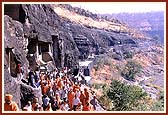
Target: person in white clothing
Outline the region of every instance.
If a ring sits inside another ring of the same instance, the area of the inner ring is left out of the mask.
[[[76,111],[76,108],[80,102],[80,100],[77,96],[76,94],[75,97],[73,101],[73,110]]]
[[[23,111],[32,111],[32,106],[30,101],[29,100],[27,104],[23,109]]]
[[[61,103],[60,110],[64,111],[68,111],[70,109],[67,102],[65,101],[64,101]]]
[[[76,89],[76,94],[79,99],[81,93],[80,93],[79,89]]]
[[[68,101],[67,100],[68,88],[67,90],[65,86],[63,86],[62,93],[62,95],[61,96],[64,101]]]

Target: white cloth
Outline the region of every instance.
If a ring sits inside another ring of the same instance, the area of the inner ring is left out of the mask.
[[[79,99],[81,93],[80,92],[79,90],[76,94]]]
[[[59,74],[60,78],[61,77],[64,75],[61,71]]]
[[[78,97],[73,100],[73,105],[78,105],[79,102],[80,104],[80,99]]]
[[[60,108],[62,111],[68,111],[69,109],[69,108],[68,104],[62,104]]]
[[[29,106],[27,105],[23,108],[26,109],[28,111],[32,111],[32,105]]]

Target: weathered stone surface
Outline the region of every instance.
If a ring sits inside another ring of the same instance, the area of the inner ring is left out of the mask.
[[[20,92],[21,92],[20,88],[20,84],[18,83],[17,82],[16,78],[11,77],[6,67],[4,69],[4,94],[9,93],[13,95],[13,100],[17,103],[19,107],[21,107],[20,98],[21,100],[20,96]]]
[[[20,94],[21,108],[23,108],[27,103],[29,101],[33,102],[33,98],[36,97],[38,98],[40,104],[42,104],[42,97],[41,99],[42,95],[41,92],[41,88],[33,88],[30,86],[23,83],[21,83],[20,86],[21,91]]]
[[[13,48],[12,51],[13,58],[14,58],[22,64],[24,72],[24,77],[26,77],[27,73],[26,71],[30,63],[30,59],[28,62],[27,49],[30,40],[35,40],[39,42],[50,43],[52,47],[51,48],[52,54],[54,60],[46,66],[49,70],[53,70],[54,66],[59,67],[67,66],[71,68],[74,68],[78,66],[79,57],[85,55],[84,58],[86,59],[90,53],[100,54],[102,53],[106,53],[108,48],[112,46],[124,45],[137,46],[136,40],[134,40],[131,36],[104,29],[100,29],[85,25],[81,25],[74,22],[72,22],[68,19],[58,16],[50,6],[51,5],[45,5],[37,4],[39,5],[31,4],[32,5],[26,4],[21,5],[13,5],[13,11],[18,11],[14,15],[12,11],[5,13],[4,26],[4,38],[5,48]],[[14,95],[14,99],[19,105],[21,108],[21,104],[24,106],[25,102],[30,99],[34,96],[38,96],[38,89],[34,89],[31,87],[21,84],[15,77],[17,76],[13,75],[11,76],[8,70],[9,65],[8,60],[8,55],[5,49],[5,51],[4,76],[4,83],[5,93],[8,92]],[[90,16],[94,19],[98,16],[92,16],[93,14],[87,12],[86,14],[84,10],[79,10],[78,13],[86,16]],[[116,54],[116,58],[121,61],[122,58],[121,53]],[[122,54],[122,49],[118,49],[116,46],[116,52],[121,52]],[[13,69],[16,65],[16,63],[13,63]],[[16,15],[18,18],[14,18]],[[33,95],[30,93],[33,92]],[[20,102],[21,98],[21,103]]]
[[[11,5],[14,9],[13,11],[17,11],[19,12],[15,13],[14,15],[12,11],[10,11],[5,15],[4,20],[4,48],[5,52],[4,57],[5,57],[4,70],[4,93],[10,93],[14,96],[13,100],[17,102],[19,106],[19,107],[24,106],[25,102],[31,98],[32,96],[36,96],[39,97],[37,92],[40,92],[37,90],[33,89],[30,87],[23,85],[23,83],[20,87],[21,81],[16,78],[16,74],[15,70],[17,62],[20,62],[22,66],[24,71],[24,75],[22,76],[26,77],[29,64],[27,57],[27,53],[28,39],[33,39],[44,42],[48,42],[54,45],[52,36],[56,36],[59,38],[55,41],[57,45],[58,43],[58,47],[62,47],[59,51],[53,52],[53,57],[54,55],[56,60],[54,63],[54,61],[47,65],[48,70],[52,70],[54,67],[55,63],[59,67],[68,65],[72,67],[78,64],[78,56],[79,52],[72,37],[69,33],[65,32],[63,27],[61,27],[60,19],[51,8],[47,5],[28,5],[24,4],[26,5]],[[13,56],[13,63],[9,65],[9,55],[7,51],[6,52],[6,48],[10,49],[11,50],[11,54],[9,54]],[[26,14],[22,19],[26,20],[24,21],[20,21],[20,19],[14,20],[13,20],[15,16],[20,16],[20,14]],[[9,66],[13,66],[13,70],[15,74],[10,75],[12,74],[8,71]],[[61,46],[59,40],[62,40],[63,46]],[[60,57],[57,58],[55,55],[59,55],[57,54],[61,54]],[[57,47],[53,46],[52,51],[53,51],[55,47],[57,50]],[[58,58],[60,58],[62,60],[58,61],[57,60]],[[34,95],[30,95],[32,92],[32,90]],[[59,28],[59,33],[58,31]]]
[[[63,67],[65,62],[64,57],[65,55],[69,55],[72,56],[73,60],[71,60],[72,62],[71,66],[78,64],[76,63],[78,58],[78,49],[75,47],[73,39],[69,32],[68,33],[66,29],[64,29],[64,26],[61,26],[66,22],[62,22],[60,18],[50,7],[50,5],[22,5],[23,8],[27,15],[29,22],[32,26],[33,27],[28,30],[31,31],[35,31],[36,34],[37,32],[37,39],[40,41],[53,43],[53,57],[54,55],[56,65],[58,65],[58,67]],[[60,45],[59,40],[61,40],[63,44],[62,49],[59,48]],[[55,39],[54,41],[52,36],[56,36],[53,38]],[[30,30],[31,29],[33,30]]]

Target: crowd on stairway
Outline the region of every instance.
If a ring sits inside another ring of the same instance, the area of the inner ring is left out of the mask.
[[[44,71],[43,72],[39,71],[39,73],[35,72],[32,70],[29,71],[27,81],[27,85],[29,85],[34,88],[40,88],[41,93],[42,97],[35,97],[27,102],[26,106],[20,109],[18,107],[16,103],[12,101],[12,97],[14,97],[10,94],[6,94],[5,97],[4,110],[7,111],[57,111],[96,111],[97,109],[97,104],[98,102],[95,95],[90,92],[88,87],[86,85],[86,80],[85,82],[83,75],[81,80],[74,76],[67,67],[63,67],[65,68],[59,69],[55,68],[54,70],[50,72]],[[40,105],[39,101],[39,98],[43,99],[41,104]]]

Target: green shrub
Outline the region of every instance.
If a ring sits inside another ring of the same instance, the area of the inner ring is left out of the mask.
[[[156,101],[151,104],[149,104],[144,101],[143,103],[139,104],[138,105],[138,106],[134,108],[134,110],[139,111],[163,111],[164,109],[164,103],[161,101],[154,100]]]
[[[104,84],[101,84],[95,83],[91,85],[92,88],[97,89],[101,89],[102,88]]]
[[[153,104],[152,105],[151,110],[154,111],[163,111],[164,110],[164,106],[162,102],[160,101],[158,101]]]
[[[107,91],[107,97],[111,99],[113,103],[113,107],[114,106],[111,110],[117,111],[121,111],[132,110],[132,109],[135,105],[136,107],[138,103],[137,104],[138,100],[139,100],[147,95],[146,93],[142,91],[142,89],[136,86],[124,85],[126,84],[119,82],[121,81],[113,80],[111,84],[109,89]]]
[[[105,95],[102,96],[98,99],[100,103],[104,106],[105,109],[109,111],[113,109],[114,108],[112,100]]]
[[[159,95],[159,96],[158,100],[150,98],[145,98],[142,100],[140,102],[137,107],[134,108],[134,110],[139,111],[163,111],[164,109],[164,93],[162,90]]]
[[[126,65],[125,64],[125,68],[121,71],[121,76],[122,76],[128,80],[134,80],[135,79],[135,75],[139,72],[140,72],[141,68],[141,65],[134,61],[128,61]]]
[[[123,53],[124,59],[131,58],[133,57],[134,53],[129,51],[127,51]]]
[[[112,66],[112,62],[110,57],[108,56],[106,57],[101,57],[97,59],[97,63],[94,65],[94,69],[97,71],[99,71],[97,70],[101,68],[105,65]]]
[[[108,65],[111,66],[112,64],[111,58],[109,57],[104,57],[104,65]]]
[[[157,100],[152,107],[152,110],[155,111],[163,111],[164,109],[164,91],[160,91],[159,96],[158,102]]]

